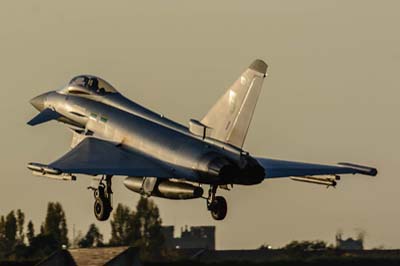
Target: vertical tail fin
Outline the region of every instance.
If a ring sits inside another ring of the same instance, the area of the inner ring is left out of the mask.
[[[266,75],[267,68],[267,64],[261,60],[257,59],[250,65],[236,81],[215,104],[205,116],[202,120],[201,123],[211,128],[209,136],[213,138],[236,146],[241,148],[243,146],[248,130],[262,86],[263,80]]]

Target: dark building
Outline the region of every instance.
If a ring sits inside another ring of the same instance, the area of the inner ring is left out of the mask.
[[[171,249],[202,249],[215,250],[215,226],[197,226],[187,227],[187,226],[183,229],[181,229],[181,233],[180,237],[174,238],[174,226],[163,226],[162,230],[165,240],[165,247]]]
[[[361,236],[359,239],[355,239],[351,238],[343,239],[341,234],[337,234],[336,237],[336,248],[340,250],[363,250],[363,239]]]

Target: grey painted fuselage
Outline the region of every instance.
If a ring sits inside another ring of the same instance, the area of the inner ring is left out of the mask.
[[[228,144],[209,138],[204,138],[191,133],[188,128],[147,109],[129,100],[118,93],[105,96],[75,96],[53,91],[46,94],[45,106],[53,108],[64,117],[68,119],[67,123],[79,126],[95,136],[115,143],[125,148],[140,152],[161,162],[175,175],[170,177],[211,184],[253,184],[260,183],[264,178],[263,172],[258,168],[250,172],[254,176],[249,176],[248,164],[255,164],[255,161],[240,149]],[[228,170],[229,176],[221,174],[221,169],[228,164],[235,169]],[[239,169],[246,170],[246,177],[238,174]],[[209,169],[215,167],[215,172]]]

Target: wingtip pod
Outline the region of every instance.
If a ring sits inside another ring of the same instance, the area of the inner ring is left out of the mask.
[[[32,163],[28,163],[27,168],[32,171],[32,174],[36,176],[45,177],[52,179],[70,181],[76,181],[76,176],[66,173],[62,173],[60,170],[56,169],[44,164],[36,163],[30,162]]]
[[[255,59],[257,60],[253,61],[249,67],[251,69],[258,72],[263,74],[265,75],[267,71],[268,66],[264,61],[260,59]]]
[[[365,166],[354,164],[352,163],[340,162],[339,165],[347,167],[354,169],[358,171],[358,173],[371,176],[375,176],[378,174],[378,170],[376,168]]]

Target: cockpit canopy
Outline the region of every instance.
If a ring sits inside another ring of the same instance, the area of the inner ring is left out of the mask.
[[[104,80],[100,78],[94,76],[88,75],[81,75],[73,78],[68,84],[62,91],[68,94],[77,95],[97,95],[102,96],[110,94],[117,93],[117,90],[110,84]]]

